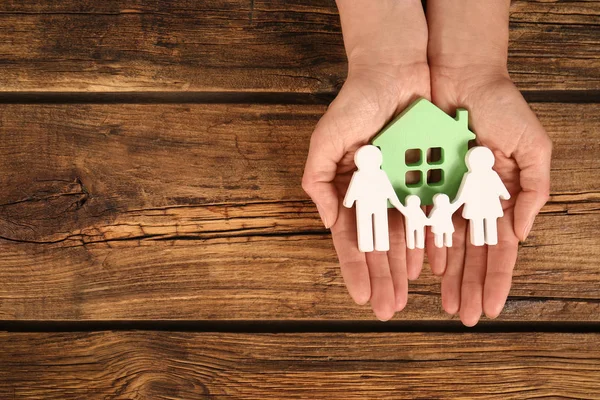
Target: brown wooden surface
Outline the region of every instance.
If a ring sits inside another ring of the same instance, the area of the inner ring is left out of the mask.
[[[273,92],[330,93],[338,90],[346,74],[346,65],[337,12],[333,0],[290,1],[285,0],[196,0],[174,1],[166,0],[144,1],[135,0],[109,1],[76,0],[45,2],[27,0],[0,2],[0,55],[2,63],[0,90],[11,92],[43,91],[116,92],[176,91],[231,92]],[[600,27],[600,0],[562,2],[552,1],[513,1],[509,68],[512,76],[521,90],[600,90],[600,41],[597,32]]]
[[[355,306],[345,291],[329,235],[299,185],[310,134],[325,106],[345,81],[346,61],[334,0],[164,0],[66,1],[8,0],[0,3],[0,399],[73,399],[340,398],[489,398],[502,399],[551,398],[600,399],[600,106],[600,1],[512,0],[509,61],[510,74],[529,100],[553,139],[552,195],[519,253],[510,298],[499,320],[466,334],[441,309],[439,281],[427,271],[411,285],[408,307],[396,319],[410,321],[379,325],[367,306]],[[413,330],[405,333],[376,331]]]
[[[0,397],[14,399],[96,399],[113,398],[124,399],[293,398],[322,399],[457,398],[513,399],[558,398],[600,399],[600,335],[535,333],[471,334],[418,333],[354,334],[343,333],[281,334],[207,334],[167,332],[97,332],[93,333],[26,333],[0,334],[0,352],[4,362],[0,364]]]
[[[299,186],[309,136],[323,106],[200,105],[3,105],[1,121],[0,186],[14,189],[1,192],[0,213],[0,319],[85,320],[138,319],[326,319],[349,320],[374,318],[368,308],[353,305],[345,291],[329,236],[322,227],[316,211]],[[600,257],[600,145],[597,139],[600,110],[595,104],[545,104],[533,104],[555,143],[552,177],[552,198],[541,214],[529,239],[521,249],[510,300],[501,319],[525,321],[600,321],[600,272],[596,262]],[[412,284],[409,307],[396,318],[417,320],[448,319],[440,307],[439,280],[428,273]]]

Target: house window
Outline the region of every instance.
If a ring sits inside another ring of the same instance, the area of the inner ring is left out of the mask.
[[[438,186],[443,185],[444,171],[441,169],[430,169],[427,173],[427,184],[430,186]]]
[[[415,149],[410,149],[406,150],[405,155],[405,162],[406,166],[417,166],[421,164],[422,162],[422,151],[421,149],[413,148]]]
[[[427,163],[433,165],[438,165],[443,163],[443,149],[440,147],[435,147],[433,148],[429,148],[427,152]]]
[[[418,170],[410,170],[412,171],[407,171],[405,175],[405,183],[408,188],[416,188],[422,186],[423,182],[422,172]]]

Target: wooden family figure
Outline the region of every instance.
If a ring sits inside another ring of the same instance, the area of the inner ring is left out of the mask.
[[[410,160],[398,164],[398,154],[386,165],[384,152],[377,145],[365,145],[357,150],[354,158],[357,170],[353,175],[343,202],[344,206],[350,208],[356,204],[357,237],[359,250],[365,252],[389,250],[388,208],[393,207],[403,214],[407,248],[425,248],[425,228],[430,225],[436,247],[451,247],[454,228],[452,216],[463,205],[462,217],[469,220],[470,241],[474,246],[497,245],[497,219],[504,215],[500,199],[509,200],[510,195],[497,173],[492,168],[495,161],[492,151],[479,145],[468,150],[468,142],[463,139],[475,136],[467,129],[468,134],[452,136],[452,132],[443,139],[445,155],[435,160],[430,160],[430,150],[435,143],[420,144],[427,153],[427,162]],[[415,115],[424,118],[434,113],[438,120],[434,118],[424,119],[419,127],[431,132],[431,120],[435,129],[440,129],[440,121],[445,122],[439,113],[457,123],[460,116],[466,117],[466,111],[459,112],[455,120],[424,99],[420,99],[410,107],[379,134],[373,141],[374,144],[382,134],[397,126],[402,119],[409,119],[409,127],[415,125]],[[434,182],[407,183],[405,171],[428,172],[432,170],[452,173],[454,179],[444,179]],[[417,145],[404,136],[399,136],[402,140],[393,142],[379,141],[388,147],[387,153],[393,156],[394,152],[403,154],[406,149]],[[423,198],[433,206],[428,216],[423,210]],[[405,196],[404,205],[396,194],[398,188],[403,192],[414,192]],[[418,140],[439,139],[437,131],[432,135],[422,135]],[[457,143],[452,147],[448,141],[454,138]],[[449,157],[449,151],[454,149],[455,157]],[[400,166],[400,175],[394,166]],[[449,194],[455,197],[451,202]],[[407,116],[412,116],[412,122]]]

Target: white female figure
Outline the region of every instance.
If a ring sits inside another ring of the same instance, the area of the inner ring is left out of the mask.
[[[358,245],[360,252],[383,251],[389,251],[388,212],[388,201],[398,208],[401,204],[385,172],[381,169],[382,155],[378,147],[371,145],[366,145],[358,149],[353,158],[358,169],[353,175],[343,202],[344,207],[351,208],[356,201],[356,210]]]
[[[434,235],[434,245],[439,248],[446,246],[447,247],[452,247],[452,236],[455,230],[452,219],[452,215],[460,206],[457,202],[450,204],[449,197],[445,194],[439,193],[433,196],[433,201],[434,205],[430,213],[428,224],[431,226],[431,230]]]
[[[464,158],[468,169],[463,178],[455,203],[459,205],[464,203],[463,217],[470,221],[470,241],[474,246],[491,245],[496,245],[498,241],[497,236],[497,219],[503,216],[503,210],[500,199],[508,200],[510,195],[499,176],[492,168],[495,161],[492,151],[486,147],[478,146],[469,150]]]

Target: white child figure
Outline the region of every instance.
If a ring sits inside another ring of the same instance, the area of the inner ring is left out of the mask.
[[[439,193],[433,196],[433,201],[434,205],[429,216],[429,224],[434,235],[434,243],[436,247],[440,248],[444,246],[448,247],[452,247],[452,235],[455,231],[452,219],[452,215],[461,205],[455,202],[451,204],[449,198],[446,194]]]
[[[495,159],[491,149],[481,146],[471,148],[467,153],[465,159],[468,170],[465,174],[458,192],[455,204],[465,204],[462,216],[470,221],[470,241],[474,246],[493,245],[498,244],[497,231],[497,219],[503,216],[503,210],[500,199],[508,200],[511,196],[497,173],[492,169]]]
[[[389,251],[388,212],[388,199],[395,207],[402,206],[385,172],[381,169],[382,155],[378,147],[371,145],[365,145],[358,149],[353,158],[358,169],[353,175],[343,202],[344,207],[351,208],[356,201],[357,234],[358,238],[358,247],[361,252],[382,251]]]
[[[428,221],[427,217],[421,208],[421,201],[419,197],[415,195],[410,195],[405,198],[406,206],[393,204],[405,217],[405,226],[406,244],[409,249],[416,249],[415,248],[423,249],[425,244],[425,226],[428,225]]]

